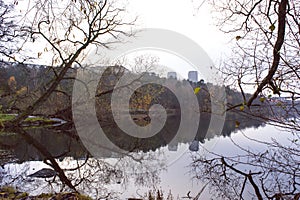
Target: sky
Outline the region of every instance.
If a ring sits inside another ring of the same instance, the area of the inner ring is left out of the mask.
[[[138,28],[160,28],[172,30],[182,34],[191,39],[200,45],[212,60],[215,65],[219,65],[225,54],[230,51],[227,48],[230,38],[220,31],[218,29],[213,18],[211,6],[204,0],[193,0],[150,0],[130,0],[127,8],[130,14],[138,16]],[[177,71],[183,78],[187,78],[187,72],[194,69],[187,62],[173,55],[161,54],[160,60],[162,65],[167,66],[171,68],[176,67],[172,71]],[[204,78],[199,73],[199,79]],[[156,52],[156,56],[161,53]]]
[[[130,0],[128,7],[129,13],[135,14],[139,17],[138,24],[141,24],[141,27],[152,28],[162,28],[176,31],[194,40],[214,59],[220,57],[225,49],[226,45],[230,39],[215,26],[216,22],[213,18],[211,6],[205,1],[199,9],[199,7],[203,1],[203,0],[154,0]]]
[[[208,0],[129,0],[127,1],[119,1],[122,3],[127,2],[126,8],[128,17],[138,17],[136,24],[136,29],[149,28],[159,28],[166,29],[180,33],[192,40],[202,47],[212,60],[216,67],[221,63],[225,53],[230,51],[226,48],[230,39],[217,28],[215,24],[216,22],[213,18],[210,5],[206,1]],[[187,79],[187,75],[188,71],[195,70],[190,64],[178,56],[157,51],[152,53],[160,58],[160,65],[168,67],[163,70],[165,74],[169,71],[176,71],[181,79]],[[22,10],[29,5],[26,0],[19,0],[18,9]],[[37,51],[43,51],[44,47],[43,45],[36,46]],[[199,80],[205,78],[199,72]]]

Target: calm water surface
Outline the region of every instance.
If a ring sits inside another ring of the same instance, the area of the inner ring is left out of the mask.
[[[259,122],[250,123],[240,128],[234,128],[233,122],[227,122],[223,131],[224,133],[218,133],[203,134],[199,129],[199,133],[193,141],[188,141],[183,138],[169,144],[161,143],[158,148],[149,150],[141,149],[125,154],[121,154],[105,149],[104,148],[100,158],[93,158],[81,143],[79,138],[74,132],[72,128],[49,128],[26,130],[26,134],[30,137],[20,135],[19,133],[1,133],[0,142],[1,154],[0,185],[13,185],[32,194],[38,194],[44,192],[48,192],[69,191],[68,187],[63,184],[57,176],[45,178],[32,177],[31,175],[44,168],[52,168],[45,163],[46,156],[44,151],[36,147],[29,138],[33,139],[40,144],[40,148],[46,149],[64,171],[66,175],[76,187],[79,191],[96,198],[104,197],[109,193],[109,199],[125,199],[131,197],[139,197],[143,196],[150,190],[154,190],[161,189],[165,194],[172,193],[174,197],[181,199],[190,191],[190,194],[195,196],[205,184],[197,180],[191,166],[193,159],[198,156],[205,155],[207,150],[226,156],[243,154],[239,146],[259,152],[263,152],[266,147],[250,139],[258,139],[264,141],[269,141],[275,139],[283,143],[288,142],[292,135],[289,133]],[[207,187],[202,194],[201,199],[205,199],[211,196]]]

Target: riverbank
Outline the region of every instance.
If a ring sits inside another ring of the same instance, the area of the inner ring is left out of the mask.
[[[49,193],[44,193],[36,196],[32,196],[30,195],[26,192],[22,192],[18,191],[14,188],[10,186],[5,186],[7,187],[2,187],[0,190],[0,199],[7,199],[30,200],[40,200],[53,199],[57,199],[61,200],[68,199],[88,200],[89,200],[93,199],[89,197],[81,194],[75,193],[59,193],[55,194]]]
[[[24,127],[37,127],[51,125],[63,124],[65,121],[62,120],[57,118],[48,118],[41,116],[30,116],[26,118],[19,126]],[[18,116],[15,114],[0,114],[0,129],[10,128],[9,127],[11,126],[11,122]]]

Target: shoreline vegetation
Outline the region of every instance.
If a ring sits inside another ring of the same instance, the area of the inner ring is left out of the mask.
[[[97,116],[106,116],[111,113],[110,101],[112,96],[112,92],[121,76],[125,76],[136,77],[136,79],[147,83],[155,80],[167,84],[169,88],[177,89],[185,94],[185,103],[189,105],[189,96],[185,93],[187,89],[187,85],[196,91],[197,88],[199,90],[195,94],[198,100],[199,108],[199,112],[211,113],[211,103],[214,97],[220,95],[221,91],[225,90],[227,107],[238,105],[232,109],[238,112],[248,110],[243,98],[250,98],[250,94],[243,94],[229,87],[222,88],[221,86],[201,80],[198,82],[194,82],[187,80],[178,80],[171,78],[165,78],[153,73],[149,73],[137,74],[129,71],[122,66],[110,66],[104,70],[103,75],[97,87],[95,105]],[[55,77],[55,73],[51,71],[49,66],[44,66],[24,64],[20,64],[12,62],[0,62],[0,72],[1,76],[0,85],[0,113],[17,115],[18,114],[22,115],[28,106],[30,106],[36,98],[41,96],[44,92],[41,86],[45,86]],[[7,120],[5,115],[0,116],[0,127],[29,126],[38,126],[51,125],[55,123],[51,120],[51,116],[69,122],[73,122],[71,98],[74,84],[74,79],[77,73],[77,68],[71,68],[68,72],[69,79],[64,80],[53,94],[41,105],[36,108],[32,115],[37,116],[42,116],[41,118],[21,120],[20,124],[16,123],[12,120]],[[142,117],[147,121],[147,117],[145,118],[145,113],[148,114],[149,108],[154,104],[159,104],[171,111],[176,111],[180,110],[180,106],[176,100],[171,90],[158,85],[147,84],[139,88],[133,93],[129,103],[129,109],[133,118],[137,120]],[[275,99],[271,97],[262,97],[254,102],[256,106],[251,109],[251,113],[257,115],[269,116],[270,112],[270,107],[279,107],[274,109],[280,109],[280,99]],[[126,94],[126,90],[122,89],[120,91]],[[172,115],[178,113],[167,113]],[[270,102],[275,101],[279,103]]]
[[[58,200],[66,200],[70,199],[79,200],[91,200],[94,199],[87,195],[82,194],[77,192],[70,192],[48,193],[43,193],[36,195],[30,195],[29,193],[25,192],[18,191],[18,190],[11,186],[4,186],[0,188],[0,199],[7,200],[11,199],[20,200],[47,200],[51,199]],[[130,200],[143,200],[164,199],[165,194],[168,200],[169,199],[174,199],[174,197],[171,191],[165,193],[161,190],[150,190],[142,196],[135,198],[137,197],[130,197],[125,199]],[[193,197],[190,197],[188,192],[188,196],[182,198],[187,198],[191,199]],[[202,191],[197,195],[199,198],[202,192]],[[103,198],[107,199],[107,196]]]
[[[35,196],[31,195],[30,195],[26,192],[22,192],[18,191],[14,188],[10,186],[6,186],[1,188],[0,189],[0,199],[4,199],[10,200],[8,199],[29,200],[38,200],[55,199],[59,200],[68,199],[87,200],[92,200],[92,198],[78,193],[73,192],[65,193],[54,193],[56,194],[50,193],[43,193]]]
[[[63,120],[58,119],[54,118],[49,118],[42,116],[29,116],[18,126],[23,127],[30,127],[28,128],[41,127],[46,126],[59,124],[63,124]],[[12,125],[15,126],[12,122],[13,122],[14,118],[15,120],[17,116],[16,114],[0,114],[0,129],[12,128],[11,127]]]

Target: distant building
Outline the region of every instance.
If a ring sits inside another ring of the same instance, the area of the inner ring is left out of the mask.
[[[178,143],[176,144],[168,144],[168,150],[171,151],[177,151],[178,149]]]
[[[157,76],[157,74],[153,72],[148,73],[151,75],[149,76]]]
[[[195,152],[197,152],[199,149],[199,141],[196,140],[192,141],[192,142],[189,146],[189,150]]]
[[[198,82],[198,72],[196,71],[189,71],[188,73],[188,77],[189,81],[196,82]]]
[[[168,72],[167,74],[167,78],[170,78],[177,79],[177,73],[175,72]]]

